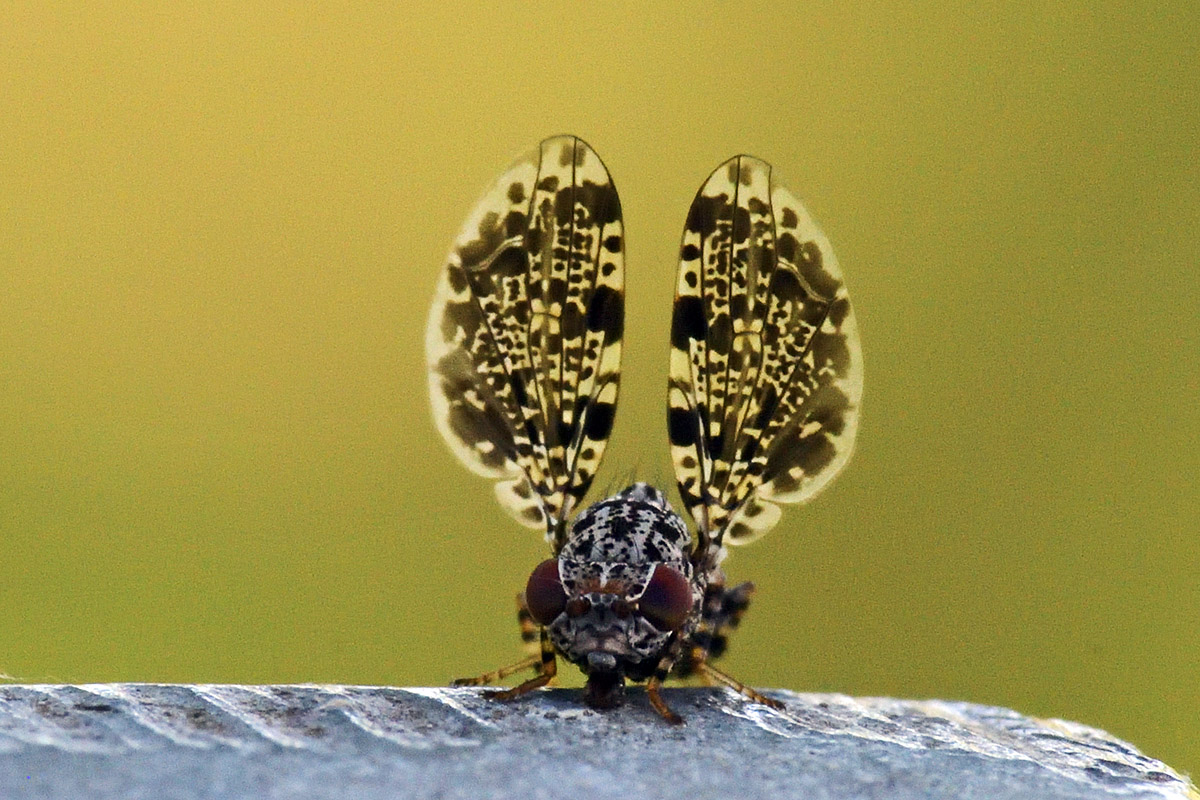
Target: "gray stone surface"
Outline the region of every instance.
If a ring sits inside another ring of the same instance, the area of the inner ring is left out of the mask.
[[[641,690],[632,689],[623,708],[602,714],[580,707],[578,690],[550,690],[511,704],[487,701],[474,689],[282,686],[104,684],[80,686],[0,685],[0,798],[114,798],[166,800],[260,798],[520,798],[524,797],[649,798],[975,798],[983,799],[1200,798],[1188,783],[1169,768],[1100,731],[1068,722],[1030,719],[1009,710],[961,703],[768,692],[788,706],[779,713],[719,689],[681,689],[664,692],[667,701],[688,720],[684,727],[670,727],[654,714]]]

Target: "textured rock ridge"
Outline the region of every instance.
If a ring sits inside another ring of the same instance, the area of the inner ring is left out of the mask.
[[[487,702],[476,689],[376,687],[107,684],[0,686],[0,797],[240,798],[319,798],[449,797],[590,796],[656,796],[666,792],[679,797],[932,798],[1177,798],[1200,799],[1186,778],[1101,731],[1071,722],[1033,719],[1005,709],[964,703],[767,692],[787,705],[783,712],[746,702],[738,695],[715,689],[677,689],[663,695],[688,721],[682,728],[665,725],[638,691],[631,691],[623,708],[601,714],[582,707],[577,690],[548,690],[514,703]]]

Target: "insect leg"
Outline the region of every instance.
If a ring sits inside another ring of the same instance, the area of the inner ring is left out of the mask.
[[[768,697],[721,671],[704,662],[700,662],[696,668],[700,673],[725,685],[737,691],[751,701],[765,705],[775,709],[783,709],[785,704]]]
[[[523,593],[518,593],[516,597],[518,609],[518,623],[524,649],[529,653],[527,657],[517,662],[479,676],[470,678],[456,679],[452,685],[487,685],[523,670],[532,669],[540,673],[543,660],[537,642],[537,626],[526,606]]]
[[[526,669],[538,669],[542,663],[540,654],[534,654],[517,662],[483,674],[476,677],[455,679],[452,685],[459,686],[474,686],[487,685]]]
[[[518,609],[518,622],[523,648],[531,655],[539,655],[539,647],[537,643],[538,635],[538,627],[526,605],[523,593],[518,593],[516,597]],[[540,654],[538,661],[540,665]]]
[[[676,652],[668,652],[660,661],[654,673],[648,681],[646,689],[648,699],[653,708],[670,724],[677,725],[684,723],[683,718],[669,708],[661,696],[660,689],[663,682],[667,677],[676,659]]]
[[[765,696],[709,664],[708,659],[719,657],[727,647],[727,631],[737,627],[749,604],[749,599],[755,588],[752,583],[743,583],[729,589],[720,581],[713,581],[707,587],[700,626],[691,638],[690,645],[676,666],[676,673],[683,678],[695,673],[708,685],[718,683],[734,689],[751,700],[777,709],[784,708],[781,703]]]
[[[521,696],[546,685],[555,677],[557,670],[556,654],[547,632],[543,627],[540,637],[540,653],[525,660],[527,666],[534,666],[538,671],[537,675],[510,689],[486,692],[484,696],[490,699],[503,700],[509,700]]]

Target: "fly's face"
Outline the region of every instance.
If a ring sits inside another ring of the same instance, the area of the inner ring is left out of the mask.
[[[552,556],[533,570],[520,603],[521,638],[537,651],[515,665],[462,682],[477,686],[532,667],[536,676],[493,697],[513,698],[550,683],[562,655],[589,675],[584,700],[594,707],[614,706],[626,678],[646,681],[649,701],[666,720],[680,722],[658,693],[667,676],[701,673],[768,705],[773,702],[710,666],[748,605],[751,584],[726,588],[718,566],[727,546],[749,543],[777,525],[783,504],[807,502],[848,462],[856,433],[862,387],[862,366],[854,314],[832,247],[805,209],[763,160],[740,154],[718,166],[699,189],[686,216],[671,314],[665,431],[683,509],[694,523],[694,536],[658,491],[639,483],[580,512],[613,430],[624,336],[624,231],[621,205],[611,175],[594,150],[576,136],[547,139],[504,171],[471,212],[451,250],[432,306],[426,336],[431,398],[438,429],[464,465],[495,482],[496,497],[515,519],[544,533]]]
[[[542,562],[531,574],[523,599],[535,622],[545,627],[556,649],[585,672],[641,680],[650,676],[673,642],[684,640],[694,632],[700,619],[704,590],[703,575],[695,575],[689,556],[690,536],[682,519],[669,508],[662,494],[645,484],[636,484],[607,500],[594,504],[578,516],[559,556]]]

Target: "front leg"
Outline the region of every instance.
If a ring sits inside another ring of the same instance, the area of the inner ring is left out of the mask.
[[[556,654],[553,645],[545,628],[540,630],[540,654],[529,658],[526,662],[538,661],[538,674],[515,687],[504,690],[486,691],[483,695],[489,699],[504,700],[510,700],[528,693],[544,686],[555,677],[557,670]]]
[[[474,677],[455,679],[451,684],[457,686],[477,686],[488,685],[516,673],[530,668],[537,669],[541,662],[540,656],[535,654],[514,663]]]
[[[783,703],[762,694],[758,691],[716,668],[706,663],[702,662],[697,665],[697,669],[708,678],[735,690],[751,701],[782,711],[785,707]]]
[[[660,687],[670,671],[671,665],[667,664],[659,667],[647,683],[646,689],[648,700],[656,712],[667,722],[673,725],[679,725],[684,723],[684,719],[670,708],[662,698],[660,692]]]
[[[461,686],[473,686],[488,685],[526,669],[532,669],[541,674],[544,656],[537,643],[537,627],[525,603],[523,594],[519,593],[516,597],[518,609],[518,623],[523,646],[530,655],[514,663],[475,677],[455,679],[452,685]]]
[[[728,632],[737,627],[748,606],[755,585],[749,583],[743,583],[727,589],[721,581],[708,584],[700,624],[675,666],[676,674],[682,678],[697,674],[706,685],[721,684],[737,691],[749,700],[777,709],[784,708],[782,703],[766,696],[711,665],[709,661],[720,656],[726,649]]]
[[[652,707],[664,720],[673,725],[680,725],[684,723],[684,719],[672,710],[668,706],[661,696],[660,691],[661,686],[675,666],[684,643],[679,638],[674,638],[668,646],[665,653],[659,661],[653,674],[647,682],[646,690],[648,699]]]

